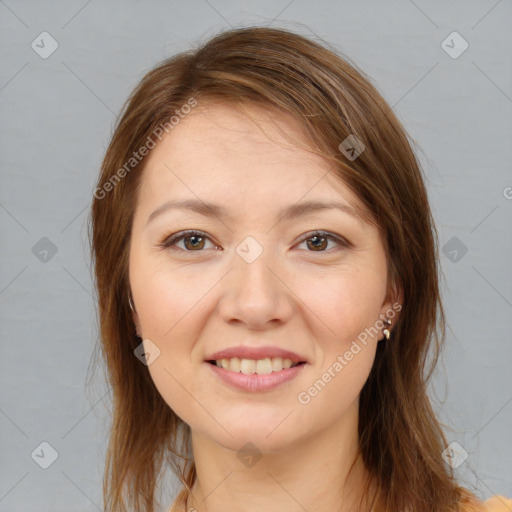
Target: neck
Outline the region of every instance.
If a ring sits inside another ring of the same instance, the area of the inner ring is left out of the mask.
[[[314,510],[318,512],[344,512],[356,510],[369,511],[368,497],[363,495],[363,483],[368,474],[362,462],[358,448],[357,421],[357,400],[354,407],[346,413],[340,421],[321,432],[313,433],[277,451],[265,452],[258,461],[249,467],[245,467],[237,456],[237,452],[220,445],[211,439],[193,430],[192,441],[197,477],[185,509],[200,512],[224,512],[233,510],[239,512],[280,512],[288,510]]]

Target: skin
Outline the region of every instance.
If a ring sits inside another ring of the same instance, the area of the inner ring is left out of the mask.
[[[152,150],[144,168],[133,222],[129,264],[129,273],[135,312],[133,316],[138,334],[158,347],[161,353],[147,368],[165,402],[190,426],[198,477],[187,506],[200,511],[216,512],[236,510],[241,512],[314,510],[318,512],[355,509],[365,471],[357,452],[358,396],[369,374],[382,333],[382,327],[343,368],[307,405],[300,404],[298,394],[308,389],[349,348],[358,335],[392,310],[393,300],[387,300],[387,260],[378,227],[337,209],[316,211],[299,218],[277,221],[279,209],[308,200],[333,200],[363,208],[358,198],[332,171],[325,159],[304,149],[307,139],[293,117],[251,105],[244,112],[231,106],[211,103],[199,105]],[[253,346],[267,344],[289,349],[305,357],[308,363],[297,377],[268,392],[251,392],[232,389],[215,375],[205,358],[218,350],[242,344]],[[168,210],[147,223],[149,215],[167,200],[198,199],[226,206],[229,218],[205,217],[194,211]],[[178,240],[172,248],[161,248],[160,241],[187,228],[202,231],[206,236],[196,249],[191,238]],[[350,241],[349,247],[321,239],[318,250],[300,236],[314,230],[324,230]],[[235,250],[247,236],[252,236],[264,250],[251,264],[247,263]],[[252,467],[245,467],[236,454],[249,441],[263,455]],[[348,470],[355,459],[357,464],[347,480]]]

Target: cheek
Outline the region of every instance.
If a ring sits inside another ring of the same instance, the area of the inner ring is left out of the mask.
[[[193,276],[184,268],[169,269],[165,264],[153,264],[148,257],[142,266],[134,255],[130,278],[133,293],[136,298],[138,312],[143,338],[148,339],[157,346],[160,352],[157,358],[148,366],[148,370],[159,393],[172,410],[180,417],[188,420],[193,403],[192,397],[200,396],[200,391],[206,387],[195,372],[198,363],[195,342],[200,336],[204,323],[210,312],[205,309],[208,305],[208,291],[213,289],[216,281],[210,272],[201,277]],[[201,416],[200,409],[194,413]]]
[[[159,349],[159,355],[148,367],[151,378],[160,395],[170,408],[181,418],[189,423],[191,418],[199,417],[205,422],[208,417],[203,417],[204,411],[198,406],[207,383],[201,381],[205,374],[198,371],[200,363],[196,359],[195,341],[200,335],[201,326],[200,309],[201,305],[192,308],[183,301],[172,296],[166,300],[162,300],[153,310],[148,309],[145,318],[145,323],[147,327],[148,337]]]
[[[178,416],[187,418],[187,414],[191,406],[191,400],[190,389],[191,375],[189,375],[189,367],[184,368],[182,356],[173,350],[163,346],[159,356],[148,368],[152,380],[160,395],[167,404]]]
[[[313,330],[317,336],[316,352],[317,363],[313,377],[303,390],[302,398],[297,396],[297,402],[311,414],[315,411],[332,419],[341,414],[356,400],[370,373],[374,360],[378,341],[382,336],[380,331],[374,327],[379,315],[385,291],[385,283],[381,274],[373,271],[368,264],[364,272],[356,268],[345,267],[337,274],[331,272],[329,278],[307,279],[309,292],[304,301],[315,314],[310,318],[315,318],[316,326]]]
[[[317,358],[313,373],[295,400],[302,411],[300,417],[303,422],[302,428],[307,429],[311,417],[322,418],[322,424],[329,424],[342,416],[353,406],[369,376],[375,357],[378,340],[382,337],[379,331],[372,328],[378,318],[381,304],[379,291],[369,286],[366,277],[353,274],[348,278],[344,276],[337,279],[326,280],[319,289],[314,288],[308,303],[322,321],[317,321],[317,334],[316,352]]]
[[[215,280],[211,273],[201,273],[200,278],[196,273],[192,274],[186,267],[170,267],[164,263],[155,263],[148,257],[142,266],[134,256],[131,277],[132,289],[134,294],[139,300],[138,312],[143,334],[146,337],[158,339],[166,343],[173,340],[184,319],[189,316],[195,316],[196,322],[189,325],[194,331],[200,327],[197,320],[198,315],[207,300],[207,293],[215,286]]]
[[[364,341],[378,340],[381,336],[372,327],[378,319],[385,294],[385,277],[368,265],[364,266],[352,267],[347,266],[336,271],[330,270],[329,275],[319,275],[314,278],[309,275],[301,278],[301,282],[297,283],[297,289],[304,291],[300,297],[314,315],[308,314],[318,323],[314,332],[321,332],[324,339],[324,350],[329,353],[346,351],[353,340],[358,339]]]
[[[347,415],[353,415],[358,407],[358,397],[369,376],[375,355],[375,344],[362,345],[359,351],[349,361],[344,356],[345,352],[341,351],[329,358],[322,370],[314,377],[306,388],[301,391],[297,398],[297,414],[293,417],[301,424],[298,428],[305,431],[318,428],[322,428],[321,425],[331,425]],[[313,422],[310,418],[317,418]]]

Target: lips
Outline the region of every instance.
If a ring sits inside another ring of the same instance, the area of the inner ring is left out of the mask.
[[[250,346],[238,346],[224,349],[208,356],[204,361],[211,362],[217,360],[237,358],[242,359],[249,359],[258,360],[268,358],[276,358],[280,357],[284,359],[290,359],[293,364],[305,362],[308,362],[305,357],[288,350],[270,346],[248,347]]]

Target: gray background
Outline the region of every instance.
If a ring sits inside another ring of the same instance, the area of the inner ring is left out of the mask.
[[[510,171],[512,130],[512,68],[510,59],[512,8],[511,1],[378,1],[235,0],[149,1],[55,1],[49,2],[0,0],[0,31],[2,59],[0,74],[1,184],[0,208],[2,264],[0,274],[1,324],[1,448],[0,511],[102,511],[101,484],[111,401],[100,370],[87,387],[88,366],[97,335],[86,226],[88,211],[100,163],[120,107],[135,84],[157,62],[227,27],[260,24],[291,29],[313,37],[317,34],[345,54],[372,78],[417,144],[416,150],[427,175],[429,191],[442,245],[443,289],[448,322],[447,347],[430,391],[450,441],[456,441],[470,454],[455,471],[461,482],[483,498],[500,493],[512,498],[512,314],[511,258],[512,176]],[[457,59],[452,56],[461,43],[442,40],[456,30],[470,45]],[[40,54],[51,50],[51,41],[40,33],[47,32],[59,43],[56,51],[44,59],[30,46],[34,40]],[[59,456],[46,470],[36,463],[50,462],[51,450],[38,445],[46,440]],[[162,500],[165,511],[173,497],[173,477],[169,475],[168,497]]]

